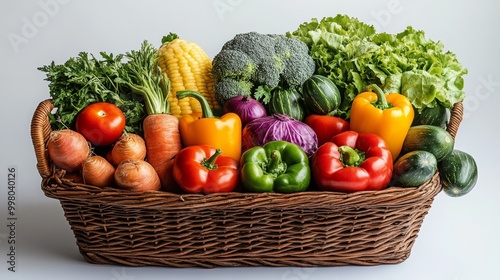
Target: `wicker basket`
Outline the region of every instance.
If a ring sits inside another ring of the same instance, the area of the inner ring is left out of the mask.
[[[141,193],[109,188],[100,189],[94,186],[76,183],[64,177],[64,172],[55,168],[48,159],[45,147],[51,129],[48,116],[54,107],[49,99],[39,103],[32,120],[31,133],[37,160],[37,167],[42,179],[41,187],[45,195],[59,200],[75,237],[80,253],[89,263],[116,264],[132,266],[203,267],[236,266],[321,266],[399,264],[408,258],[424,218],[428,212],[435,196],[442,190],[438,174],[418,188],[404,188],[394,187],[374,192],[361,192],[349,194],[330,192],[306,192],[291,194],[263,193],[233,193],[206,195],[186,194],[180,195],[160,191]],[[452,108],[448,131],[455,137],[462,118],[463,108],[460,102]]]

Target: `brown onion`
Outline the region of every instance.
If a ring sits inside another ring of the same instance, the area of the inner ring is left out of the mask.
[[[53,131],[50,134],[47,145],[47,149],[49,157],[55,165],[69,172],[78,171],[82,168],[82,163],[86,160],[90,153],[90,146],[86,139],[78,132],[68,129],[61,130]]]

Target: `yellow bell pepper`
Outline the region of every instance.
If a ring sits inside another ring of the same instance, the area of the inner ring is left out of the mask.
[[[202,110],[202,114],[197,113],[182,116],[179,121],[179,129],[182,143],[184,147],[205,144],[222,150],[221,154],[232,158],[239,161],[241,154],[241,149],[242,125],[240,117],[234,113],[227,113],[219,118],[214,116],[206,99],[199,92],[184,90],[176,92],[177,98],[181,99],[187,97],[191,97],[196,99],[200,102]]]
[[[404,140],[414,118],[414,110],[412,105],[408,98],[402,94],[396,93],[384,94],[380,87],[372,85],[368,87],[369,90],[373,89],[376,92],[368,91],[359,94],[354,98],[351,109],[350,118],[350,129],[359,132],[375,133],[385,140],[392,154],[393,160],[397,158],[401,151]]]

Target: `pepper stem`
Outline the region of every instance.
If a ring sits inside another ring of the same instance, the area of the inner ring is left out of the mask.
[[[181,99],[186,97],[190,97],[194,98],[199,101],[201,106],[202,112],[202,118],[211,118],[215,117],[210,106],[208,102],[202,94],[198,92],[189,90],[184,90],[180,91],[177,91],[176,95],[178,99]]]
[[[222,152],[222,150],[220,149],[216,149],[215,153],[209,158],[208,159],[204,159],[201,163],[202,166],[209,170],[214,170],[218,168],[218,165],[216,164],[215,163],[216,160]]]
[[[382,110],[387,109],[393,107],[393,105],[387,101],[386,96],[382,89],[377,85],[376,84],[372,84],[368,86],[367,85],[367,90],[374,92],[377,96],[377,100],[373,105],[378,108]]]
[[[359,166],[360,163],[364,161],[364,153],[361,153],[354,149],[348,146],[342,146],[338,149],[341,155],[340,159],[343,165],[346,166]]]
[[[286,163],[283,162],[281,158],[281,153],[277,150],[273,150],[270,154],[270,160],[271,160],[266,169],[267,172],[273,174],[281,174],[285,172],[286,170]]]

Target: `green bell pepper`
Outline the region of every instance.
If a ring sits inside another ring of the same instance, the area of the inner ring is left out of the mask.
[[[278,140],[266,143],[262,146],[255,146],[245,151],[242,155],[240,161],[241,171],[240,173],[243,186],[247,191],[256,192],[269,192],[290,193],[304,191],[308,188],[311,178],[311,171],[307,154],[300,146],[286,141]]]

